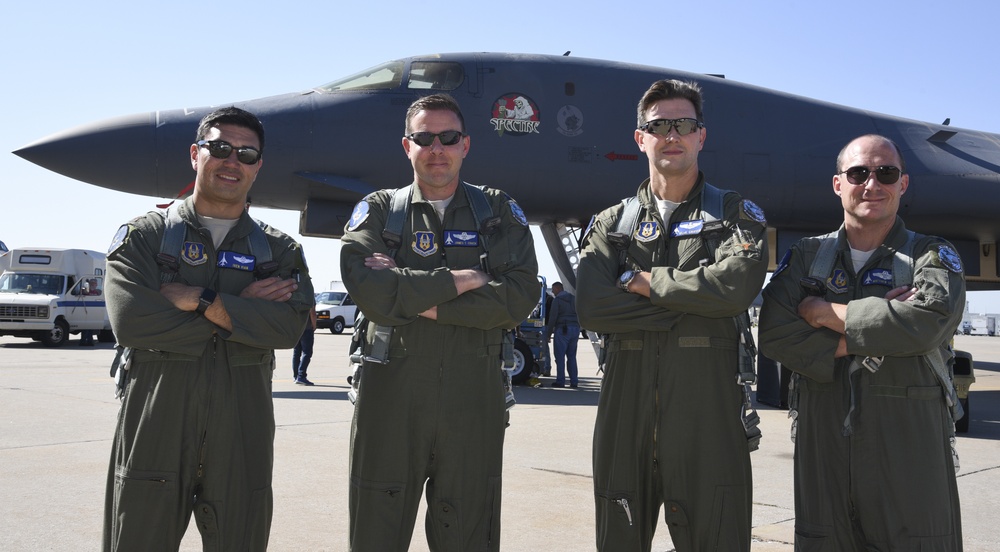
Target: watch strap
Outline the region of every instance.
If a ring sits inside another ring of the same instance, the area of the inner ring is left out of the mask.
[[[217,292],[209,288],[205,288],[199,298],[199,303],[196,309],[197,314],[204,315],[205,311],[213,304],[217,296]]]

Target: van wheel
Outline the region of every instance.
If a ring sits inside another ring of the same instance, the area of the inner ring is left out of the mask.
[[[69,338],[69,328],[67,323],[63,319],[58,319],[50,330],[42,334],[41,340],[44,345],[50,347],[58,347],[63,345]]]
[[[334,319],[330,329],[331,333],[336,334],[342,334],[345,327],[345,323],[343,319],[338,317],[338,318]]]
[[[112,330],[100,330],[97,334],[98,341],[102,343],[115,343],[116,339]]]
[[[523,341],[519,339],[515,339],[514,346],[514,358],[515,362],[514,366],[510,372],[511,376],[511,380],[513,384],[521,384],[529,380],[531,375],[535,370],[535,361],[530,347]]]

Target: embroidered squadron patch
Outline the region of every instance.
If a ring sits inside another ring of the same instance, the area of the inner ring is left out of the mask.
[[[478,247],[479,243],[479,235],[477,232],[467,231],[445,230],[443,242],[446,247]]]
[[[419,231],[414,233],[414,239],[412,243],[412,248],[414,252],[424,257],[430,256],[438,251],[438,248],[434,238],[434,232]]]
[[[947,245],[941,245],[938,249],[938,256],[943,266],[953,273],[962,273],[963,271],[962,265],[960,257],[954,249]]]
[[[347,231],[353,231],[358,228],[360,224],[364,222],[368,218],[370,210],[369,204],[365,199],[356,204],[349,221]]]
[[[869,270],[863,275],[862,284],[866,286],[871,285],[882,285],[891,287],[893,283],[893,274],[890,269],[878,268]]]
[[[761,224],[766,224],[766,220],[764,212],[761,208],[752,201],[744,198],[741,203],[743,217]]]
[[[831,277],[827,280],[827,286],[830,291],[837,294],[845,293],[847,290],[847,276],[845,271],[841,269],[836,269]]]
[[[695,220],[683,221],[673,225],[671,231],[671,237],[680,237],[691,236],[700,234],[704,226],[704,221],[700,219]]]
[[[125,224],[120,227],[113,238],[108,250],[108,255],[111,255],[124,245],[131,228],[128,224]]]
[[[244,271],[253,271],[255,268],[255,258],[254,256],[232,251],[218,251],[217,266],[223,268],[234,269]]]
[[[204,249],[204,245],[200,243],[185,241],[182,247],[181,257],[186,263],[193,266],[197,266],[205,263],[208,259]]]
[[[639,223],[634,235],[635,239],[641,242],[650,242],[656,239],[660,236],[660,227],[657,221],[644,221]]]
[[[523,211],[520,207],[515,200],[511,199],[508,202],[514,217],[518,222],[524,226],[528,226],[528,222],[525,215]]]

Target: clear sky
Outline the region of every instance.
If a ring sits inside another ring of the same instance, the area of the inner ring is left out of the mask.
[[[999,132],[996,24],[1000,19],[1000,4],[990,1],[953,2],[853,0],[827,3],[778,0],[763,2],[472,2],[453,3],[379,2],[193,2],[182,0],[168,3],[112,0],[88,3],[57,1],[6,3],[0,23],[0,104],[0,172],[4,180],[0,197],[0,239],[10,247],[67,247],[106,250],[117,227],[160,201],[80,183],[33,165],[10,152],[37,139],[68,128],[118,116],[159,110],[217,105],[308,89],[392,59],[431,53],[482,51],[572,55],[725,75],[729,79],[868,110],[937,123],[949,117],[953,126]],[[301,239],[318,289],[339,278],[338,241],[298,236],[298,213],[255,209],[253,215]],[[1000,312],[1000,292],[970,293],[972,312]],[[543,274],[551,281],[557,275],[536,233]],[[739,182],[718,184],[739,190]]]

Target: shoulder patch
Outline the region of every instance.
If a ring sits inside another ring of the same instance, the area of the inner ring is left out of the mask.
[[[108,250],[108,255],[113,254],[123,246],[127,240],[128,236],[131,231],[131,226],[128,224],[123,224],[118,230],[114,236]]]
[[[367,200],[363,200],[359,201],[356,205],[347,226],[347,231],[355,231],[368,217],[370,212],[370,208]]]
[[[741,202],[741,217],[761,224],[766,224],[766,218],[763,210],[756,204],[752,201],[744,198]]]
[[[943,266],[953,273],[963,273],[962,261],[956,251],[949,245],[943,244],[937,247],[937,256],[942,266]]]
[[[778,264],[776,268],[772,274],[771,279],[777,276],[788,267],[791,259],[793,249],[789,248],[784,255]]]
[[[525,215],[523,211],[514,199],[509,199],[508,203],[511,209],[512,214],[517,221],[524,226],[528,226],[528,222]]]

